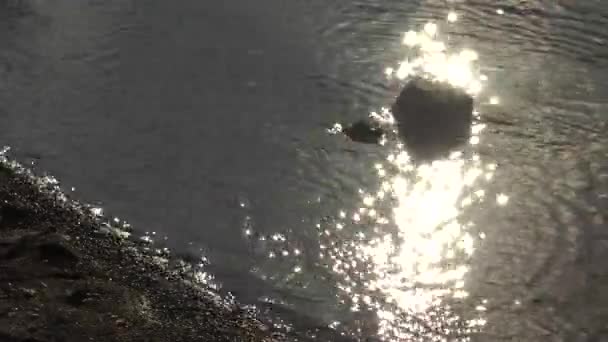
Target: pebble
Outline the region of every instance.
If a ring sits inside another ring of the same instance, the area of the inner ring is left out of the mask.
[[[34,297],[36,295],[37,291],[33,289],[25,288],[21,288],[20,291],[25,295],[28,297]]]

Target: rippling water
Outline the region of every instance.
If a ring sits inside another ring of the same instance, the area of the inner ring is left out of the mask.
[[[201,257],[212,280],[243,303],[252,305],[293,340],[442,341],[608,341],[608,230],[605,219],[608,208],[608,88],[607,3],[598,1],[395,1],[178,1],[4,1],[0,5],[0,144],[11,145],[14,157],[62,180],[65,189],[75,188],[74,197],[100,204],[107,212],[128,219],[139,233],[195,262]],[[427,75],[466,89],[477,101],[470,143],[446,158],[421,164],[413,162],[401,142],[389,138],[382,146],[359,145],[329,131],[332,126],[372,115],[390,121],[390,107],[404,81],[415,75]]]

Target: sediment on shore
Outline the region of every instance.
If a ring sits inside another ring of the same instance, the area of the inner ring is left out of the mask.
[[[5,157],[0,169],[0,340],[9,342],[18,341],[63,341],[67,342],[98,341],[272,341],[269,331],[248,313],[234,304],[218,299],[187,278],[187,272],[178,272],[160,263],[134,240],[125,239],[101,219],[90,214],[80,205],[66,198],[64,194],[21,169],[8,167]]]

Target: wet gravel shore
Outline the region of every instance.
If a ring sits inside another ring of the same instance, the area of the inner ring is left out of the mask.
[[[34,178],[0,166],[0,340],[5,342],[26,341],[271,341],[268,331],[243,310],[205,293],[177,273],[155,262],[153,257],[142,252],[137,242],[121,238],[114,234],[100,234],[103,230],[103,223],[77,209],[67,201],[55,198],[59,195],[41,191]]]

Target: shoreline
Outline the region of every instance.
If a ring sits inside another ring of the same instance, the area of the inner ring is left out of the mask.
[[[0,340],[11,342],[26,341],[273,341],[269,330],[254,318],[252,314],[232,303],[218,299],[190,280],[187,272],[180,272],[158,263],[153,254],[144,252],[144,244],[121,237],[119,231],[85,213],[82,206],[65,197],[56,185],[46,192],[28,170],[8,165],[5,157],[0,155],[0,216]]]

